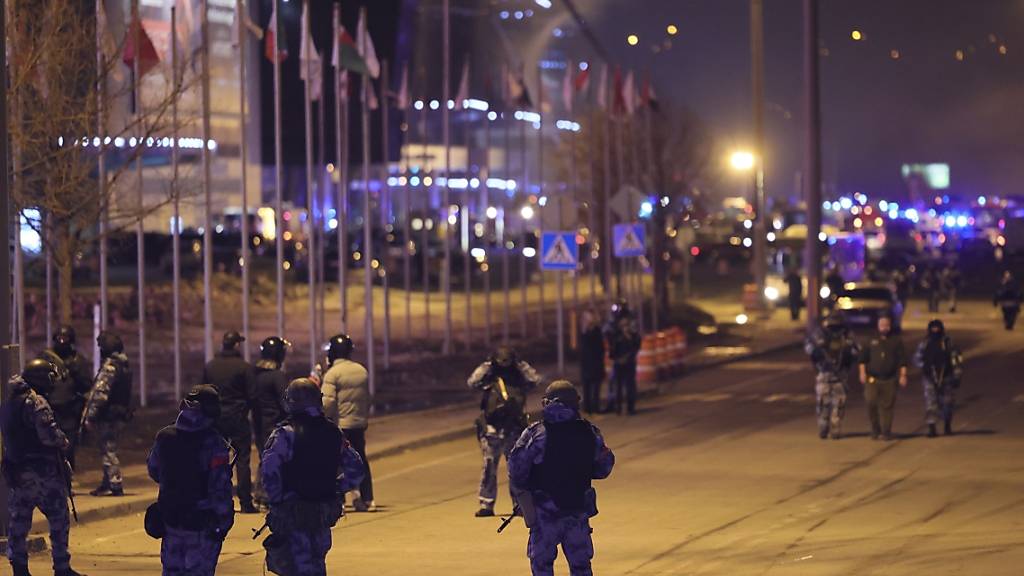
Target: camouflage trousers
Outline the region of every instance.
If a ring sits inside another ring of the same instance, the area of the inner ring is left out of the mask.
[[[326,557],[332,545],[332,536],[329,527],[312,531],[302,531],[296,530],[284,532],[272,533],[264,544],[267,552],[266,562],[268,571],[281,576],[327,576]]]
[[[847,397],[846,385],[845,381],[831,374],[818,374],[815,387],[816,397],[816,411],[819,433],[823,437],[827,435],[838,437],[841,432],[842,421],[844,416]]]
[[[207,536],[204,532],[177,529],[168,526],[164,537],[161,543],[161,562],[163,567],[162,576],[214,576],[223,541]]]
[[[103,483],[112,486],[120,486],[123,482],[118,452],[118,446],[121,433],[124,427],[124,421],[102,421],[97,423],[97,436],[103,471]]]
[[[23,469],[16,476],[17,485],[11,487],[9,495],[9,523],[8,556],[12,564],[28,564],[27,537],[31,527],[34,509],[39,508],[49,523],[53,565],[55,571],[68,568],[70,564],[70,554],[68,550],[70,523],[66,485],[54,465]]]
[[[507,462],[508,456],[519,437],[521,431],[512,430],[506,431],[487,432],[480,436],[479,440],[483,457],[483,465],[479,489],[479,500],[481,508],[493,509],[496,501],[498,480],[498,468],[501,457],[504,456]]]
[[[538,508],[535,525],[531,527],[527,551],[533,576],[554,576],[554,562],[557,558],[559,545],[566,558],[572,576],[592,576],[591,561],[594,551],[589,520],[586,514],[560,515]]]
[[[925,404],[925,411],[926,423],[930,425],[934,425],[938,423],[940,417],[945,422],[951,422],[955,403],[955,388],[949,383],[942,385],[937,385],[928,378],[922,378],[922,382]]]

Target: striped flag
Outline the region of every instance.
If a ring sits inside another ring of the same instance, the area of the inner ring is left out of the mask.
[[[286,40],[285,29],[282,25],[280,32],[280,38],[276,37],[277,33],[277,0],[274,0],[270,19],[264,37],[264,53],[266,58],[272,62],[282,62],[287,59],[288,55],[287,38]],[[277,46],[277,52],[276,59],[274,54],[275,42],[275,37]]]

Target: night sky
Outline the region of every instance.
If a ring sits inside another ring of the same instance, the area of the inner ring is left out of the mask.
[[[825,178],[842,192],[900,197],[905,193],[898,170],[904,162],[950,162],[953,192],[966,195],[1019,193],[1024,177],[1021,137],[1024,133],[1024,65],[1024,2],[1005,0],[825,0],[821,2],[821,40],[828,53],[822,60]],[[658,78],[657,86],[673,101],[693,108],[707,123],[725,150],[750,142],[749,16],[747,0],[640,0],[633,2],[609,0],[580,0],[580,4],[615,57],[636,68],[651,67]],[[785,197],[793,192],[796,171],[800,170],[802,129],[801,0],[766,0],[767,185],[772,196]],[[665,26],[672,22],[680,28],[671,50],[654,56],[649,46],[665,38]],[[641,36],[639,46],[629,48],[624,39],[629,32]],[[860,43],[850,39],[854,28],[864,33]],[[956,50],[964,50],[964,61],[956,60]],[[892,59],[891,50],[899,50],[899,60]],[[999,45],[1006,45],[1006,55],[999,54]]]

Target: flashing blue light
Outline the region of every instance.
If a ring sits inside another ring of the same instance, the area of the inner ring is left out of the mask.
[[[843,210],[848,210],[852,207],[853,203],[851,199],[846,197],[840,199],[839,203]]]
[[[834,211],[838,211],[842,208],[840,202],[834,201],[831,204],[831,209]]]
[[[956,218],[956,222],[957,226],[962,228],[967,226],[968,224],[968,220],[966,216],[964,215],[960,215]]]
[[[414,187],[419,186],[420,182],[420,178],[418,176],[414,176],[409,179],[409,184]]]
[[[830,210],[831,208],[831,202],[827,201],[824,201],[822,204],[823,209],[826,210]]]
[[[889,203],[885,200],[881,200],[879,203],[879,207],[881,211],[885,212],[888,211]]]
[[[900,207],[898,203],[894,202],[890,202],[889,205],[889,210],[896,210],[898,211]]]
[[[910,208],[905,211],[905,217],[914,222],[917,222],[919,218],[918,211],[917,213],[916,209]]]
[[[888,213],[889,218],[894,220],[898,218],[900,216],[899,215],[898,211],[894,210],[890,210]]]
[[[929,216],[935,218],[937,215],[936,209],[932,208],[928,210],[928,212]]]
[[[977,198],[977,202],[979,206],[985,206],[987,202],[987,200],[985,196],[980,196]]]
[[[944,195],[942,198],[942,202],[945,204],[949,204],[950,202],[950,198],[948,195]]]
[[[651,201],[647,200],[641,203],[640,209],[638,214],[640,218],[648,218],[652,215],[653,211],[653,205]]]
[[[950,215],[946,215],[944,219],[944,225],[947,227],[954,227],[956,224],[956,219],[954,216]]]

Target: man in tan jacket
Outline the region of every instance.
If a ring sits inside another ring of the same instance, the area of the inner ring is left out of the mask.
[[[323,377],[322,390],[325,416],[339,427],[365,464],[365,474],[352,502],[356,512],[371,512],[376,510],[374,502],[371,472],[365,449],[371,399],[368,386],[368,374],[365,367],[350,359],[354,348],[353,340],[347,334],[338,334],[331,338],[325,346],[329,367]]]

